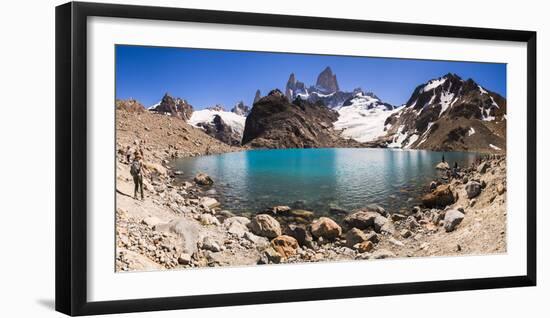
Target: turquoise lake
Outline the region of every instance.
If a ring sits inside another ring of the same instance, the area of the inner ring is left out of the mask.
[[[454,152],[439,152],[419,150],[404,150],[353,148],[326,148],[322,149],[296,149],[254,150],[216,155],[179,159],[175,163],[175,168],[183,173],[177,177],[181,181],[190,181],[198,172],[204,172],[211,176],[215,182],[207,195],[217,199],[222,203],[222,208],[238,214],[254,214],[274,205],[283,205],[310,210],[320,214],[327,214],[331,206],[349,210],[359,208],[371,203],[378,203],[392,213],[417,204],[419,196],[426,192],[430,182],[439,176],[434,166],[444,157],[451,166],[456,162],[461,166],[469,166],[476,158],[476,153]]]

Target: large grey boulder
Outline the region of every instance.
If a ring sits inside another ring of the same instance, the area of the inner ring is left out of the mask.
[[[171,221],[165,224],[160,224],[155,227],[157,231],[174,233],[178,235],[179,240],[179,244],[182,248],[185,253],[192,254],[197,250],[197,244],[199,240],[201,235],[200,230],[200,225],[194,220],[183,217]]]
[[[465,215],[461,212],[457,210],[453,209],[451,209],[446,211],[444,219],[444,228],[446,232],[450,232],[455,230],[456,226],[460,224],[464,218]]]
[[[374,222],[376,218],[380,216],[380,214],[376,212],[368,211],[360,211],[351,214],[345,217],[343,221],[345,225],[349,228],[367,229],[369,227],[374,226]]]
[[[482,187],[481,184],[475,181],[471,181],[466,184],[465,188],[468,199],[470,199],[478,196],[481,192]]]
[[[254,217],[248,225],[250,229],[254,234],[272,239],[282,234],[282,230],[280,225],[278,221],[272,217],[266,214],[259,214]]]

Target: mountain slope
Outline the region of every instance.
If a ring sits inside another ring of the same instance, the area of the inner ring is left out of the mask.
[[[394,107],[387,103],[382,102],[377,96],[372,93],[363,93],[362,91],[345,101],[342,106],[337,108],[339,114],[339,118],[334,124],[334,129],[342,130],[342,136],[354,139],[359,142],[368,142],[386,134],[384,123],[387,117],[395,112]]]
[[[506,100],[501,96],[483,88],[471,79],[463,80],[455,74],[449,74],[418,86],[414,91],[404,107],[387,118],[384,124],[388,133],[378,141],[389,147],[417,149],[496,152],[505,151],[506,147]]]

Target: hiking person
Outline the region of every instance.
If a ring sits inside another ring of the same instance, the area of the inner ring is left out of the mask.
[[[139,152],[135,151],[134,158],[131,164],[130,171],[131,174],[133,178],[134,184],[134,199],[138,199],[137,197],[138,187],[141,194],[141,199],[143,200],[144,199],[143,188],[143,167],[142,158]]]
[[[127,146],[125,153],[126,160],[129,165],[131,162],[131,151],[130,146]]]

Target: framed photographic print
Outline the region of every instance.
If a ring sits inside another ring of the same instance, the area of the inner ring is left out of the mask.
[[[70,2],[56,8],[56,310],[71,315],[84,315],[480,289],[536,285],[536,127],[536,33],[523,31],[187,9]]]

